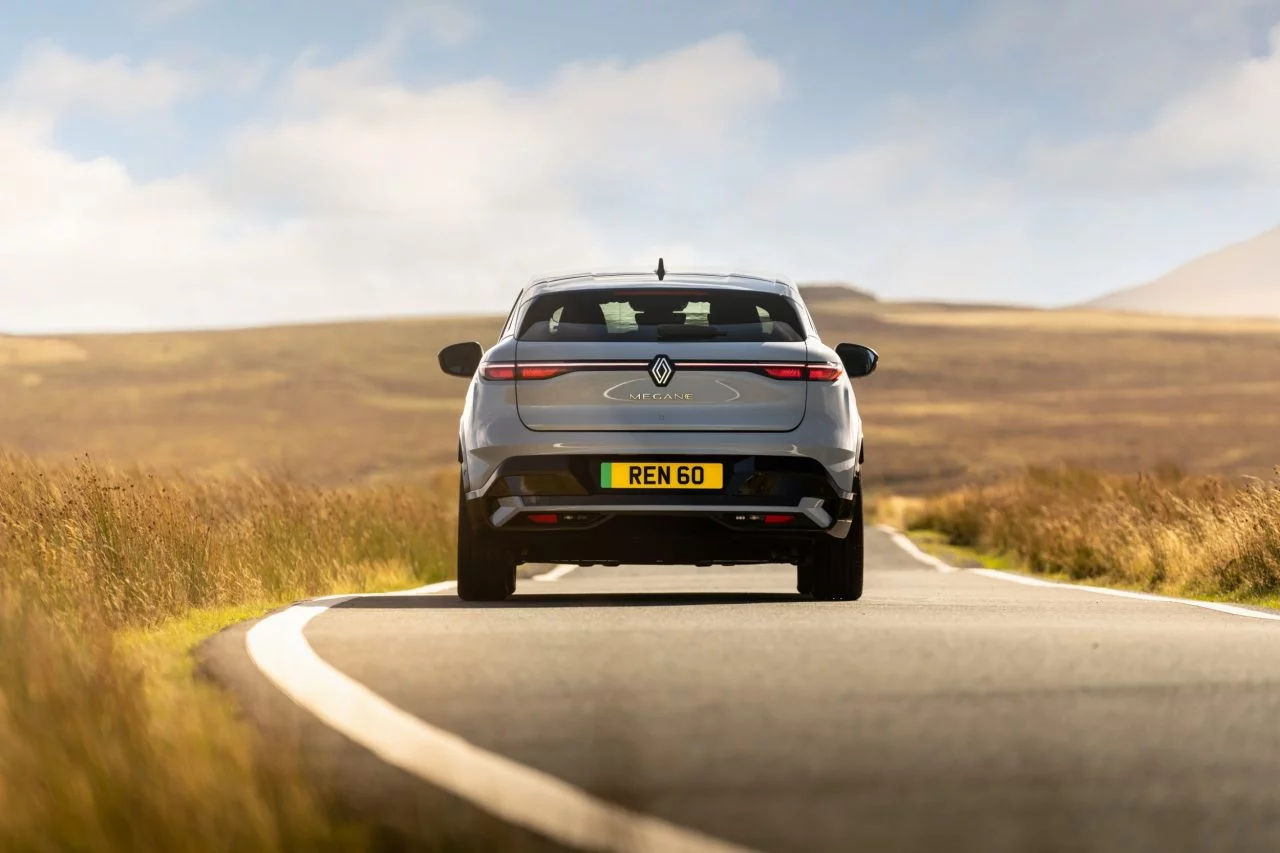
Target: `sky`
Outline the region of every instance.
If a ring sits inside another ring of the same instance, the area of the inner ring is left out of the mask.
[[[503,312],[531,276],[560,271],[620,266],[725,267],[855,284],[885,297],[1063,306],[1153,278],[1194,257],[1280,225],[1280,0],[538,0],[49,0],[0,0],[0,331],[23,333],[225,327],[385,316]]]

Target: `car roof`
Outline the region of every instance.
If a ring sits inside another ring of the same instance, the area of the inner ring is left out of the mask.
[[[787,278],[739,271],[705,270],[667,271],[661,281],[654,272],[629,269],[578,272],[541,277],[532,281],[525,291],[524,298],[530,298],[541,293],[623,286],[666,288],[693,287],[699,286],[747,290],[797,297],[798,292],[794,284]]]

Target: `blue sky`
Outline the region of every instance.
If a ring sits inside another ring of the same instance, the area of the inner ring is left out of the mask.
[[[972,0],[968,2],[786,2],[782,0],[469,2],[462,0],[277,0],[54,0],[5,8],[0,47],[0,330],[19,332],[207,327],[333,318],[504,310],[523,281],[542,271],[636,263],[757,268],[806,279],[849,280],[885,296],[1062,305],[1149,279],[1196,255],[1280,225],[1280,0]]]

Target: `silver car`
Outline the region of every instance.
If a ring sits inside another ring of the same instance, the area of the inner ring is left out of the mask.
[[[787,280],[736,273],[666,273],[661,262],[656,273],[592,273],[536,280],[519,294],[496,344],[486,351],[476,341],[451,345],[438,354],[444,372],[471,379],[460,424],[458,457],[461,464],[457,571],[459,596],[470,601],[499,601],[513,593],[518,563],[738,565],[752,563],[795,563],[798,591],[822,600],[857,600],[863,588],[862,426],[850,380],[875,371],[878,355],[863,345],[824,345],[796,287]]]

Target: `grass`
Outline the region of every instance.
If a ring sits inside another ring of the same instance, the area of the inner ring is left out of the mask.
[[[1062,465],[1035,469],[986,485],[970,486],[934,497],[888,506],[915,536],[926,531],[932,545],[961,550],[954,553],[1001,568],[1016,567],[1057,578],[1174,595],[1273,606],[1280,601],[1280,469],[1273,479],[1239,482],[1217,476],[1191,476],[1170,465],[1150,473],[1123,475],[1087,468]]]
[[[202,637],[296,598],[339,591],[377,591],[441,579],[451,563],[453,480],[435,473],[453,461],[464,383],[439,374],[434,353],[455,340],[493,341],[501,318],[443,318],[214,332],[0,339],[0,444],[50,461],[0,456],[0,850],[358,850],[372,843],[363,828],[337,820],[327,798],[285,749],[263,750],[220,693],[192,679],[190,650]],[[823,298],[812,306],[825,340],[863,342],[880,350],[884,366],[856,389],[867,432],[869,494],[880,515],[956,561],[1025,569],[1053,577],[1213,599],[1275,604],[1280,600],[1280,491],[1274,478],[1240,484],[1241,475],[1269,477],[1280,423],[1280,326],[1262,321],[1217,321]],[[1197,475],[1166,468],[1136,478],[1107,472],[1155,467],[1162,457],[1177,458]],[[73,457],[87,449],[96,458],[160,473],[90,464]]]
[[[189,650],[220,628],[297,598],[342,590],[382,590],[442,579],[451,561],[450,511],[453,483],[444,477],[424,486],[319,489],[272,477],[209,481],[167,479],[83,463],[67,468],[0,456],[0,794],[0,850],[137,850],[222,851],[361,850],[372,842],[366,828],[337,819],[324,791],[300,770],[298,758],[276,744],[266,751],[220,692],[193,679]]]
[[[1151,317],[1117,313],[898,303],[824,297],[811,306],[825,340],[863,342],[880,350],[884,362],[876,375],[856,384],[868,438],[868,486],[883,492],[923,495],[1061,460],[1118,470],[1140,470],[1167,456],[1198,472],[1265,476],[1274,462],[1280,412],[1270,402],[1280,395],[1280,322]],[[492,343],[501,318],[437,318],[210,332],[0,339],[0,444],[45,458],[68,459],[84,451],[99,459],[204,477],[280,470],[301,481],[333,485],[419,480],[456,457],[456,426],[466,383],[440,374],[434,356],[445,343],[469,339]]]

